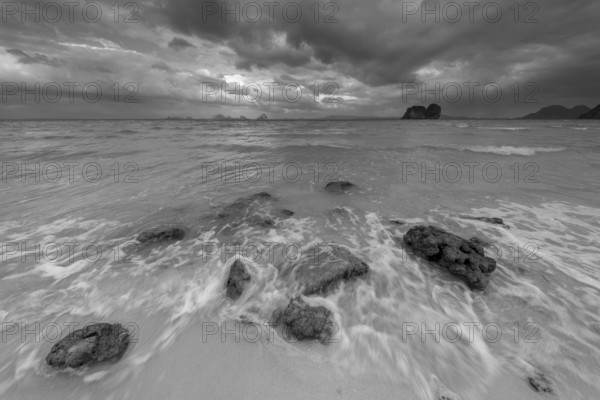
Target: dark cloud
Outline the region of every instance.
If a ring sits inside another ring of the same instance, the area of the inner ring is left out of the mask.
[[[173,49],[177,51],[183,50],[187,48],[195,48],[195,46],[184,39],[179,37],[175,37],[169,42],[168,47]]]
[[[550,104],[595,106],[599,101],[600,84],[596,78],[600,67],[600,51],[598,47],[600,2],[588,0],[545,0],[541,2],[519,2],[519,15],[514,14],[515,0],[496,0],[502,11],[501,21],[492,22],[493,10],[484,15],[483,4],[476,6],[472,23],[467,7],[462,7],[461,21],[452,24],[443,10],[448,1],[333,0],[321,0],[316,22],[314,0],[278,0],[271,16],[264,2],[249,0],[151,0],[140,5],[136,23],[69,21],[67,17],[56,23],[23,23],[15,17],[0,25],[0,35],[11,48],[0,52],[0,72],[4,78],[19,81],[35,77],[39,80],[58,81],[106,79],[115,82],[144,81],[145,108],[164,102],[165,106],[187,104],[192,106],[199,96],[199,82],[236,75],[243,81],[299,82],[307,90],[315,82],[337,82],[343,101],[335,111],[315,102],[255,104],[257,111],[287,115],[345,113],[351,115],[401,115],[408,106],[434,101],[431,97],[402,99],[402,83],[435,84],[477,82],[481,85],[498,81],[502,86],[505,96],[497,103],[482,100],[480,95],[471,103],[464,97],[458,102],[441,101],[445,114],[504,117],[518,116]],[[435,15],[406,14],[405,4],[420,4],[430,10],[440,8],[439,21]],[[525,84],[536,84],[535,103],[524,103]],[[521,98],[515,102],[511,88],[514,83],[520,84]],[[298,5],[302,11],[302,17],[294,23],[290,19]],[[262,6],[260,18],[252,23],[256,15],[254,5]],[[238,16],[221,12],[237,8]],[[327,23],[323,20],[329,15],[335,19]],[[34,0],[25,0],[30,9]],[[165,79],[155,79],[162,73]]]
[[[542,3],[533,3],[535,7],[526,9],[522,4],[517,16],[510,7],[515,5],[512,0],[496,1],[502,14],[499,21],[494,22],[496,9],[492,8],[474,7],[472,23],[469,7],[462,7],[460,21],[452,24],[453,10],[441,8],[446,3],[428,0],[423,2],[421,9],[440,9],[438,16],[418,12],[415,16],[402,6],[407,2],[339,0],[335,2],[339,10],[326,8],[326,2],[322,0],[318,22],[314,21],[313,0],[282,1],[270,20],[266,14],[267,8],[262,9],[262,16],[257,23],[249,23],[250,11],[243,12],[246,2],[241,3],[238,23],[232,15],[221,13],[226,9],[233,10],[238,1],[169,0],[163,10],[172,29],[213,41],[226,44],[235,51],[238,57],[236,64],[240,69],[266,68],[279,63],[293,67],[309,64],[313,58],[352,76],[372,86],[418,81],[415,71],[431,62],[450,63],[457,61],[469,62],[473,70],[483,72],[488,76],[473,77],[477,79],[494,78],[508,74],[513,65],[506,61],[529,62],[528,53],[521,53],[519,59],[515,59],[515,50],[529,46],[547,45],[560,51],[587,37],[597,38],[600,29],[595,18],[600,14],[600,3],[584,0],[566,2],[559,0],[547,0]],[[282,11],[287,3],[298,4],[304,13],[298,23],[284,19]],[[588,42],[579,54],[597,53],[596,44]],[[323,23],[323,19],[330,14],[339,22]],[[285,38],[285,46],[277,45],[277,37]]]
[[[22,64],[44,64],[49,66],[56,67],[59,65],[58,61],[50,58],[43,54],[38,53],[28,54],[21,50],[17,49],[7,49],[6,52],[14,56],[18,57],[18,62]]]
[[[172,72],[174,71],[169,65],[162,61],[152,65],[151,68],[154,69],[168,72]]]

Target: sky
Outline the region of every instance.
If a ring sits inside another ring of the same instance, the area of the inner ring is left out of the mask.
[[[269,118],[319,118],[331,115],[387,117],[401,117],[409,106],[439,104],[444,115],[483,118],[515,118],[553,104],[595,107],[600,103],[600,4],[597,0],[491,1],[302,0],[210,1],[187,0],[137,1],[2,1],[0,28],[0,118],[158,118],[177,117],[210,118],[216,115],[255,118],[265,113]]]

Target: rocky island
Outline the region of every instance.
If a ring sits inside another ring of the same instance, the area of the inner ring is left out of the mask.
[[[432,104],[426,108],[423,106],[417,106],[409,107],[402,118],[403,119],[439,119],[442,111],[440,106],[436,104]]]

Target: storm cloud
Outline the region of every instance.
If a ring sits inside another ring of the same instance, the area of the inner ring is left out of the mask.
[[[163,0],[138,4],[139,9],[133,13],[122,0],[120,13],[116,17],[107,2],[101,20],[93,22],[80,18],[50,22],[46,20],[21,22],[21,15],[8,16],[8,21],[0,26],[0,72],[6,81],[23,81],[35,76],[47,80],[74,79],[139,84],[141,104],[120,106],[120,110],[135,110],[136,115],[167,116],[178,110],[187,115],[206,117],[217,113],[250,116],[270,112],[270,117],[317,117],[333,114],[401,116],[407,107],[436,101],[442,105],[445,114],[481,117],[516,117],[552,104],[595,106],[600,102],[598,76],[600,60],[597,38],[600,33],[600,3],[590,0],[527,2],[521,4],[510,0],[478,3],[439,1],[342,0],[333,2],[308,0],[266,2],[238,1]],[[214,84],[225,85],[224,94],[240,94],[245,85],[261,86],[263,96],[257,101],[231,101],[218,95],[206,96],[206,87]],[[268,98],[267,93],[273,82],[292,85],[302,92],[302,99],[293,103],[277,88],[274,98]],[[335,85],[335,103],[322,102],[324,86],[331,88]],[[135,23],[126,23],[125,18],[134,19]],[[294,78],[285,83],[281,77]]]

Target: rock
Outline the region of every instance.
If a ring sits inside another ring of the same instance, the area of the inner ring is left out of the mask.
[[[436,104],[431,104],[427,109],[425,113],[425,118],[428,119],[439,119],[441,115],[442,110],[440,106]]]
[[[554,391],[552,387],[552,382],[543,374],[539,372],[535,372],[534,376],[528,377],[528,381],[533,390],[537,392],[548,393],[553,393]]]
[[[268,120],[268,116],[265,114],[261,114],[256,120],[264,121]]]
[[[458,236],[433,226],[417,226],[410,229],[403,237],[404,243],[413,250],[416,255],[449,270],[453,274],[464,277],[472,289],[484,289],[489,281],[489,275],[496,269],[496,261],[484,255],[484,251],[481,245],[475,242],[468,241]]]
[[[284,326],[292,336],[299,340],[318,340],[322,343],[331,338],[335,332],[334,323],[331,319],[332,314],[330,310],[322,306],[312,307],[299,297],[292,299],[282,314],[282,322]]]
[[[402,118],[403,119],[439,119],[442,111],[440,106],[436,104],[431,104],[427,109],[423,106],[417,106],[409,107]]]
[[[143,244],[147,244],[157,242],[165,242],[182,240],[185,236],[186,231],[183,227],[175,226],[158,227],[145,231],[141,233],[137,236],[137,241]]]
[[[464,216],[461,218],[467,219],[476,220],[489,223],[492,224],[500,225],[505,227],[509,226],[505,225],[503,219],[496,217],[478,217]]]
[[[46,358],[46,362],[53,367],[60,368],[89,366],[106,361],[115,361],[121,358],[128,346],[130,337],[128,330],[119,324],[97,323],[72,332],[55,344]]]
[[[232,266],[231,265],[229,276],[227,280],[226,287],[226,296],[234,300],[237,300],[241,296],[246,285],[251,279],[250,275],[247,271],[245,265],[239,260],[235,260]]]
[[[248,214],[253,206],[262,204],[275,200],[269,193],[265,192],[261,192],[255,194],[243,197],[238,199],[218,213],[218,218],[228,218],[234,216],[238,216]]]
[[[482,247],[487,247],[491,245],[491,243],[486,240],[474,236],[470,238],[469,241]]]
[[[270,218],[258,215],[254,215],[246,219],[246,223],[251,226],[255,227],[266,228],[272,228],[275,226],[275,222],[271,219]]]
[[[274,205],[278,200],[266,192],[261,192],[238,198],[232,203],[220,209],[215,215],[205,217],[201,225],[206,226],[213,226],[218,235],[222,238],[234,236],[245,225],[252,228],[267,229],[275,228],[277,226],[276,221],[288,218],[294,214],[294,212],[286,209],[275,208]]]
[[[306,295],[319,294],[323,294],[337,287],[340,281],[348,281],[364,275],[369,272],[369,266],[345,248],[337,245],[327,244],[317,244],[302,254],[301,259],[292,266],[292,274],[294,282],[300,286],[302,294]]]
[[[598,106],[591,110],[579,116],[579,119],[600,119],[600,105],[598,105]]]
[[[409,107],[402,118],[403,119],[425,119],[425,115],[427,110],[425,107],[421,106],[415,106],[413,107]]]
[[[478,218],[474,218],[474,219],[492,224],[505,225],[503,220],[501,218],[493,217],[492,218],[486,217],[476,217]]]
[[[276,210],[276,216],[280,217],[281,218],[288,218],[294,215],[294,212],[290,210],[284,209],[279,209],[281,210]]]
[[[349,191],[352,188],[356,186],[352,183],[347,181],[337,181],[335,182],[330,182],[325,186],[325,190],[335,193],[341,193]]]
[[[336,208],[329,210],[327,213],[328,218],[344,218],[346,219],[351,218],[351,214],[349,210],[343,207],[336,207]]]

